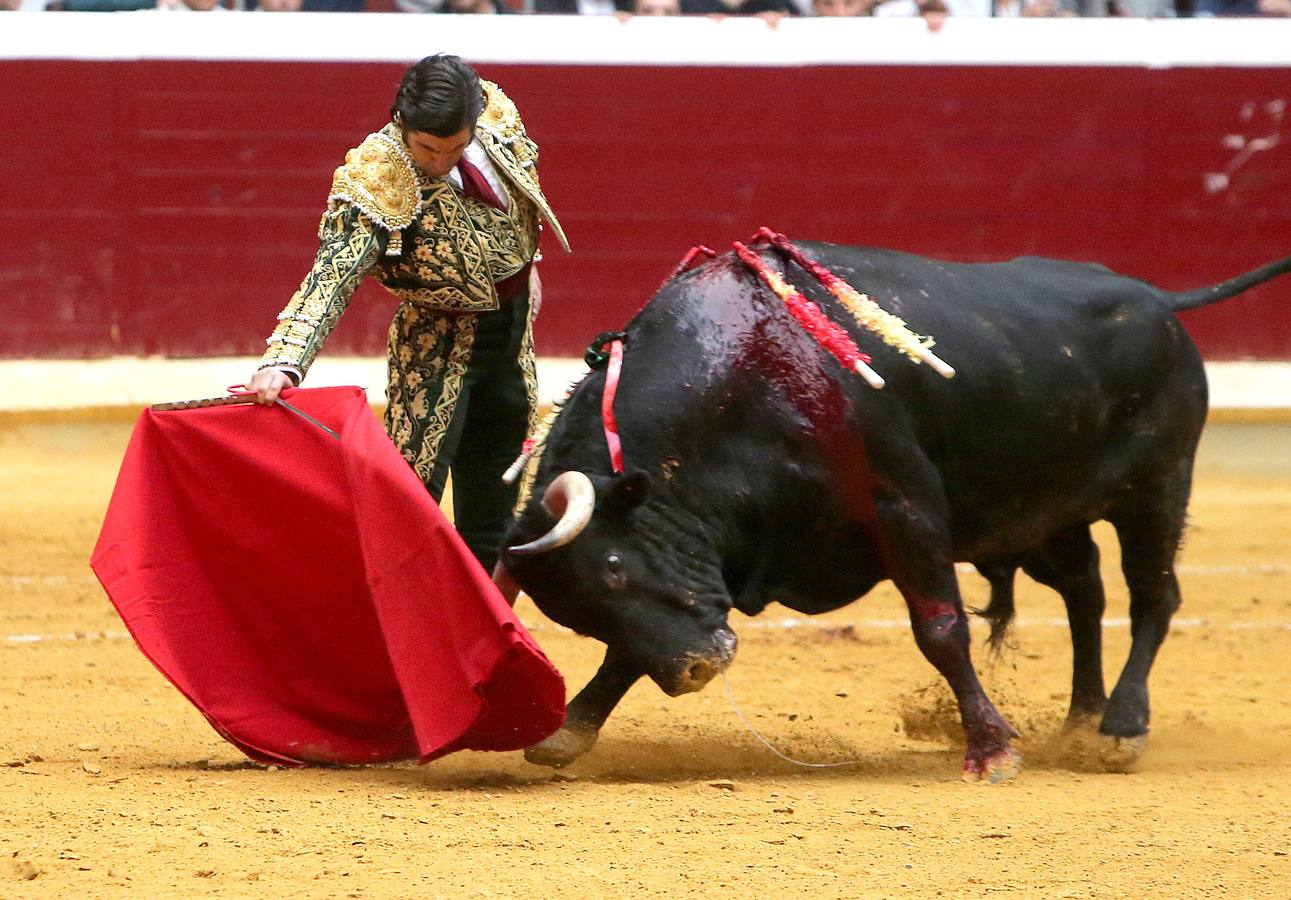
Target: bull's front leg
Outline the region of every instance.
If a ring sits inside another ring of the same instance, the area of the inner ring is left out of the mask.
[[[957,701],[968,746],[963,771],[964,780],[997,783],[1017,775],[1021,756],[1009,746],[1009,739],[1018,735],[991,703],[980,683],[971,660],[969,628],[944,532],[936,527],[909,502],[897,502],[895,513],[881,518],[886,561],[889,572],[906,601],[917,646],[948,683]]]
[[[524,751],[525,759],[531,763],[558,768],[564,767],[592,749],[607,718],[632,685],[643,676],[645,671],[608,647],[605,659],[595,675],[567,706],[565,722],[557,732]]]
[[[971,661],[967,620],[957,591],[927,594],[903,589],[917,645],[926,657],[947,681],[956,697],[967,742],[963,778],[970,781],[984,780],[994,783],[1016,776],[1020,763],[1020,755],[1009,746],[1009,739],[1018,734],[999,713],[984,692]],[[950,579],[954,579],[953,567],[946,571]]]

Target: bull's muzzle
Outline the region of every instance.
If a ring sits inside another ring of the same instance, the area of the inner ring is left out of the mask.
[[[671,696],[676,696],[701,690],[715,677],[726,670],[734,658],[737,646],[737,639],[733,632],[723,628],[715,634],[712,648],[707,652],[689,655],[682,660],[681,665],[671,684],[660,686]]]

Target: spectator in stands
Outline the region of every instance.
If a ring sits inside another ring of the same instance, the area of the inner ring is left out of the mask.
[[[774,27],[784,16],[799,15],[800,11],[791,0],[681,0],[680,7],[682,15],[719,15],[758,16]]]
[[[442,13],[461,14],[513,14],[517,12],[504,0],[444,0],[438,11]]]
[[[535,0],[533,12],[537,14],[588,15],[612,15],[619,11],[616,6],[615,0]]]
[[[1258,0],[1194,0],[1194,17],[1213,17],[1254,16],[1258,14]]]
[[[130,11],[152,9],[157,8],[157,0],[51,0],[46,8],[50,10],[57,10],[79,12],[122,11]]]
[[[646,0],[642,2],[635,0],[535,0],[533,11],[538,14],[593,15],[616,15],[624,21],[634,15],[758,15],[773,25],[785,15],[798,15],[799,11],[791,0]]]
[[[1176,7],[1174,0],[1110,0],[1109,15],[1133,18],[1170,18],[1190,14],[1187,10],[1182,13]]]
[[[227,11],[222,0],[54,0],[47,8],[73,12],[132,11],[153,9],[171,11]]]
[[[813,14],[818,17],[849,17],[870,15],[877,0],[813,0],[812,5]]]
[[[1074,15],[1074,0],[887,0],[875,6],[872,13],[876,17],[905,17],[922,16],[933,30],[937,30],[947,17],[1050,17]]]
[[[915,0],[912,4],[913,10],[908,14],[922,17],[927,25],[929,30],[934,32],[940,30],[945,21],[951,14],[951,9],[947,4],[947,0]],[[879,16],[879,7],[889,4],[880,3],[872,11],[872,15]]]
[[[799,5],[791,0],[745,0],[738,8],[738,14],[745,15],[759,16],[774,26],[784,16],[797,16],[802,14],[802,10]]]
[[[362,12],[366,9],[365,0],[243,0],[243,8],[249,11],[286,12],[294,11],[313,12]]]

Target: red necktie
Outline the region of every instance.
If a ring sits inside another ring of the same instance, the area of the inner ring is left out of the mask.
[[[505,212],[505,207],[481,171],[463,156],[457,165],[458,170],[462,180],[464,196],[475,198]]]

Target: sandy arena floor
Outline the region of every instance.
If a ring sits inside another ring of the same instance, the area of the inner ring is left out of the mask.
[[[118,422],[53,424],[0,422],[0,897],[418,897],[703,895],[741,897],[1289,897],[1291,884],[1291,429],[1284,425],[1212,425],[1203,448],[1191,533],[1180,571],[1186,601],[1153,672],[1153,737],[1139,771],[1128,776],[1076,770],[1062,763],[1051,745],[1067,703],[1070,651],[1059,598],[1021,579],[1016,646],[994,664],[977,654],[989,692],[1023,735],[1024,770],[1016,782],[990,788],[958,781],[961,751],[943,732],[948,695],[913,645],[898,596],[887,587],[840,613],[787,625],[783,610],[733,623],[742,645],[728,682],[748,721],[784,752],[805,761],[851,764],[806,770],[777,758],[745,730],[720,683],[673,701],[645,682],[630,693],[591,755],[556,777],[513,754],[459,754],[432,764],[337,770],[273,770],[249,763],[222,741],[135,649],[86,565],[129,428]],[[576,690],[599,664],[599,646],[552,626],[523,600],[520,614]],[[1109,597],[1108,678],[1114,680],[1127,648],[1126,596],[1110,531],[1101,530]],[[969,603],[985,602],[985,581],[970,573],[962,578]]]

